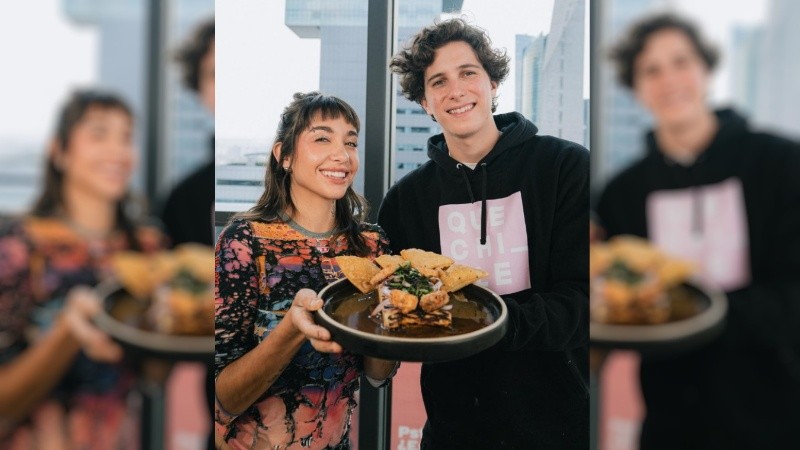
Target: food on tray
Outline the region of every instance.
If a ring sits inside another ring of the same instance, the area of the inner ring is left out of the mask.
[[[454,263],[452,259],[442,255],[417,249],[402,250],[400,255],[382,255],[373,262],[366,258],[350,256],[337,257],[337,262],[345,275],[363,294],[377,289],[378,297],[378,304],[370,314],[386,329],[396,329],[406,327],[426,326],[449,327],[452,322],[450,297],[462,299],[464,297],[451,294],[487,276],[485,271]]]
[[[670,257],[642,238],[630,236],[619,236],[606,243],[596,243],[591,246],[590,255],[591,299],[590,298],[591,319],[596,322],[622,324],[654,324],[666,322],[674,315],[670,291],[688,278],[692,272],[691,264]]]
[[[184,244],[171,251],[164,251],[153,254],[145,254],[137,252],[121,252],[113,256],[111,263],[113,272],[124,288],[133,296],[149,303],[141,320],[140,324],[143,328],[152,329],[163,333],[187,335],[209,335],[214,333],[214,307],[213,294],[214,278],[213,249],[195,244]]]
[[[365,258],[354,256],[338,256],[336,260],[341,270],[351,283],[363,293],[367,293],[375,288],[369,281],[381,270],[369,260]]]

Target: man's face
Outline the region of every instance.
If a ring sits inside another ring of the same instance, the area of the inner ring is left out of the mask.
[[[200,63],[199,83],[199,93],[201,101],[209,110],[213,114],[215,111],[215,43],[212,39],[209,49],[203,57]]]
[[[705,102],[710,76],[707,66],[688,36],[682,31],[675,29],[666,29],[652,34],[647,40],[642,52],[636,57],[633,70],[634,92],[639,101],[654,115],[657,123],[667,126],[683,125],[690,124],[707,110]]]
[[[496,131],[491,109],[492,99],[496,93],[497,84],[492,81],[470,45],[462,41],[453,41],[435,50],[434,60],[424,73],[424,98],[420,105],[443,127],[444,135],[464,139],[486,132]]]

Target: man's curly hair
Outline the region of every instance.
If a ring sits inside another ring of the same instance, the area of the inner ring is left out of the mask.
[[[718,50],[704,40],[697,26],[689,20],[670,13],[663,13],[646,17],[632,25],[624,35],[611,50],[609,55],[616,68],[618,81],[624,86],[633,89],[635,81],[634,72],[635,61],[644,49],[648,39],[657,32],[667,30],[676,30],[682,32],[688,37],[701,59],[706,65],[709,71],[714,70],[719,58]]]
[[[409,46],[395,55],[390,64],[390,69],[400,76],[400,83],[404,96],[411,101],[421,103],[424,98],[425,92],[424,77],[425,71],[433,62],[436,50],[451,42],[462,41],[470,45],[492,81],[499,85],[504,81],[509,71],[509,59],[505,50],[493,49],[491,45],[491,40],[482,29],[468,24],[464,19],[456,18],[440,22],[425,28],[416,34]],[[492,104],[492,112],[496,111],[496,103],[494,98]]]
[[[200,72],[200,68],[202,60],[210,50],[213,41],[215,37],[215,24],[214,17],[202,23],[196,27],[190,39],[185,42],[178,50],[175,55],[175,60],[181,65],[184,85],[188,88],[199,93]]]

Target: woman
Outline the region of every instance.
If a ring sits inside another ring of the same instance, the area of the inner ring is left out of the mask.
[[[376,385],[393,375],[398,364],[345,353],[324,328],[314,325],[309,312],[318,309],[323,302],[314,293],[341,276],[335,258],[340,255],[380,256],[389,247],[380,227],[361,223],[366,212],[366,202],[350,187],[358,168],[358,118],[353,108],[338,98],[315,93],[297,94],[282,115],[265,178],[265,191],[253,209],[236,217],[223,232],[217,244],[216,345],[217,444],[223,448],[350,449],[349,428],[361,371]]]
[[[0,380],[0,444],[0,448],[76,448],[99,449],[127,448],[137,435],[127,413],[127,396],[134,382],[131,374],[115,363],[122,357],[121,350],[106,336],[91,326],[88,319],[98,308],[97,298],[84,286],[93,286],[109,270],[109,258],[114,252],[127,249],[154,250],[160,245],[160,235],[152,229],[136,229],[125,213],[126,192],[135,161],[132,134],[133,120],[130,108],[117,96],[97,91],[83,91],[72,95],[59,116],[56,135],[48,152],[43,191],[30,213],[3,226],[0,232]]]

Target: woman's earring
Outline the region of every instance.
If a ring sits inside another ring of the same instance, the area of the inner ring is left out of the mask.
[[[292,171],[291,167],[289,166],[283,166],[283,170],[287,173],[291,173]]]

